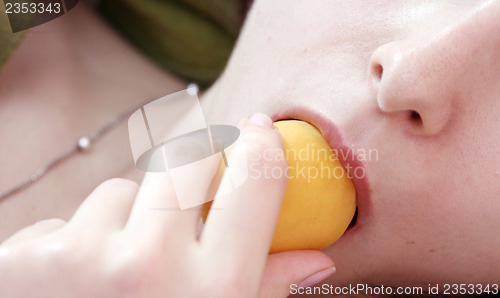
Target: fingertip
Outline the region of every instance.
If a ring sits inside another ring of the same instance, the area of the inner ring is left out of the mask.
[[[303,287],[311,286],[324,280],[330,276],[336,271],[334,262],[330,257],[321,251],[311,250],[295,250],[276,253],[269,255],[263,277],[261,287],[261,296],[286,296],[290,294],[290,287],[293,285]]]
[[[307,277],[307,278],[300,282],[299,287],[303,287],[304,288],[312,286],[319,283],[324,280],[331,276],[334,272],[335,274],[336,268],[333,266],[326,268],[319,271]]]
[[[273,123],[272,119],[268,116],[262,113],[256,113],[249,117],[248,122],[249,124],[253,125],[260,126],[268,128],[273,128]]]

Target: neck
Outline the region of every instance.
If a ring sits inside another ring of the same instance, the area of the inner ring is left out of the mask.
[[[75,145],[76,140],[80,137],[99,130],[119,115],[151,100],[185,88],[185,84],[157,68],[135,51],[80,2],[77,6],[66,15],[32,29],[0,73],[0,136],[2,140],[0,176],[0,192],[7,191],[31,175],[40,167]],[[128,135],[125,120],[97,144],[91,154],[72,158],[51,171],[46,177],[22,192],[0,202],[0,241],[23,227],[45,218],[58,217],[67,219],[90,191],[105,179],[122,175],[133,168],[131,155],[128,151]]]

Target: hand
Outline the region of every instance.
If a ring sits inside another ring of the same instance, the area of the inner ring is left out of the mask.
[[[213,202],[212,211],[200,235],[198,235],[199,207],[180,211],[170,176],[166,173],[147,173],[141,185],[122,179],[114,179],[103,183],[92,192],[68,222],[55,219],[42,221],[20,231],[0,245],[0,297],[183,297],[288,297],[290,284],[299,284],[311,274],[333,266],[331,259],[319,251],[292,251],[267,256],[287,181],[285,177],[269,178],[250,175],[242,186]],[[269,151],[277,154],[283,151],[281,139],[276,130],[252,122],[272,124],[270,120],[259,113],[248,121],[243,121],[240,138],[245,145],[236,145],[229,159],[229,163],[240,154]],[[249,160],[249,167],[255,170],[272,167],[286,168],[286,161],[278,159]],[[211,182],[216,172],[215,168],[194,179]],[[151,209],[160,202],[170,208],[159,210]]]

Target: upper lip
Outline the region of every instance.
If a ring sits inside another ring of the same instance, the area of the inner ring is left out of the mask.
[[[370,191],[363,162],[358,158],[355,149],[343,143],[343,135],[336,125],[331,121],[322,115],[313,111],[303,108],[299,108],[286,111],[272,116],[272,120],[275,121],[290,119],[295,119],[304,121],[309,123],[317,128],[327,141],[331,148],[335,148],[337,153],[338,158],[348,173],[355,187],[358,212],[356,224],[352,230],[357,229],[362,225],[368,214],[371,210]],[[354,171],[359,168],[363,168],[362,175]]]

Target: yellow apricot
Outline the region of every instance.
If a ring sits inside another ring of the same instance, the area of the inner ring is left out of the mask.
[[[274,123],[282,136],[288,167],[287,174],[289,178],[277,224],[269,253],[292,250],[316,249],[320,250],[326,248],[340,238],[349,225],[355,213],[356,207],[356,194],[355,189],[344,168],[327,142],[316,128],[308,123],[296,120],[285,120]],[[202,218],[204,222],[208,215],[211,201],[202,208]]]
[[[324,249],[340,238],[349,225],[355,213],[356,207],[356,192],[353,184],[339,160],[319,131],[308,123],[296,120],[289,120],[275,122],[284,142],[285,152],[289,168],[289,179],[277,225],[271,247],[271,252],[301,249]]]

